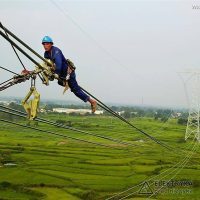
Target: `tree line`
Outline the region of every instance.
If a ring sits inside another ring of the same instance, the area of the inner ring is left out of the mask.
[[[133,118],[144,117],[152,118],[155,120],[159,120],[165,122],[170,118],[177,118],[177,123],[180,124],[187,124],[187,122],[188,114],[186,110],[174,110],[162,108],[150,107],[129,106],[111,106],[110,108],[114,111],[118,113],[122,116],[127,119]],[[88,108],[88,106],[78,105],[64,105],[66,106],[55,104],[45,104],[47,105],[43,105],[43,110],[44,108],[47,112],[49,111],[53,111],[53,108],[63,107],[64,108],[70,108],[77,109],[84,108]],[[16,117],[11,114],[6,114],[2,112],[0,112],[0,118],[8,119],[8,120],[12,121],[19,117]],[[7,106],[9,107],[17,110],[24,111],[24,110],[23,106],[17,103],[12,102]],[[108,112],[106,111],[102,114],[106,116],[108,116],[112,115]],[[86,115],[90,115],[87,112]]]

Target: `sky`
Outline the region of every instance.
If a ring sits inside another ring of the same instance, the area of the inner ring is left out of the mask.
[[[198,70],[200,66],[200,42],[199,38],[200,34],[200,1],[150,1],[102,0],[95,1],[75,0],[71,1],[65,0],[0,0],[0,18],[3,25],[40,54],[43,55],[44,50],[41,44],[42,39],[46,34],[54,39],[54,45],[60,48],[65,56],[73,61],[76,66],[76,70],[77,80],[81,86],[98,98],[105,102],[130,105],[146,105],[170,107],[169,106],[187,107],[188,105],[186,90],[183,83],[188,78],[181,72],[193,70]],[[74,94],[69,91],[64,95],[62,94],[63,88],[58,85],[56,81],[51,82],[49,86],[41,85],[39,78],[36,83],[37,88],[41,95],[41,99],[50,99],[82,102]],[[0,36],[0,66],[5,67],[18,73],[23,69],[12,49],[9,43]],[[13,96],[24,97],[28,91],[30,86],[30,81],[12,87],[0,93],[0,97],[7,96]],[[21,54],[20,55],[28,70],[33,70],[35,65]],[[0,83],[12,77],[10,73],[0,70]],[[199,9],[194,9],[194,6],[199,6]],[[39,63],[41,61],[33,56]],[[190,92],[190,87],[186,89]]]

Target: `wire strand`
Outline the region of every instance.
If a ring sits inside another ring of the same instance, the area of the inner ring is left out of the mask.
[[[0,121],[6,122],[8,123],[17,125],[23,127],[35,130],[41,132],[49,133],[49,134],[58,136],[70,139],[79,141],[92,144],[94,145],[101,146],[109,148],[113,148],[116,149],[121,150],[120,148],[114,147],[104,144],[99,143],[86,140],[80,138],[76,138],[71,136],[64,135],[57,132],[57,133],[51,131],[45,130],[40,129],[35,127],[31,127],[26,125],[20,124],[16,122],[13,122],[8,120],[0,119]],[[3,112],[5,111],[0,110]]]
[[[158,144],[168,149],[169,150],[173,150],[172,147],[170,147],[162,142],[158,140],[154,137],[150,135],[141,129],[140,129],[131,123],[129,122],[124,118],[115,112],[101,101],[86,90],[85,89],[81,87],[81,89],[85,92],[90,96],[95,99],[98,103],[98,107],[99,106],[107,111],[127,124],[141,133],[145,135],[152,140]]]
[[[107,136],[103,136],[98,134],[92,133],[85,131],[75,128],[67,126],[44,119],[40,118],[36,118],[35,121],[36,121],[52,125],[66,129],[67,129],[77,132],[82,133],[84,134],[93,136],[108,140],[119,143],[120,144],[126,145],[134,147],[135,147],[139,146],[128,142],[127,142],[117,139],[112,138]],[[27,118],[26,117],[26,113],[25,113],[21,111],[10,108],[9,108],[5,106],[0,105],[1,108],[8,109],[8,110],[16,112],[22,114],[19,116]],[[4,112],[6,110],[1,110],[0,108],[0,111]],[[9,112],[9,114],[14,114],[10,112]]]
[[[8,69],[1,66],[0,67],[0,68],[13,74],[18,75],[20,75],[10,70],[8,70]]]
[[[17,57],[21,64],[24,69],[25,71],[26,69],[26,68],[19,56],[15,48],[12,43],[10,43]],[[7,36],[8,38],[9,36],[6,30],[0,21],[0,26],[4,31]]]
[[[162,178],[165,177],[171,173],[172,172],[168,172],[172,169],[175,170],[179,167],[177,166],[181,166],[185,161],[189,155],[189,151],[184,158],[180,161],[176,163],[176,164],[168,169],[167,169],[159,174],[149,179],[146,179],[142,182],[127,189],[110,197],[108,198],[106,198],[106,200],[110,200],[116,197],[118,197],[118,196],[130,191],[131,190],[138,187],[143,185],[147,182],[157,179],[157,177],[158,177],[164,174],[164,176],[162,176]],[[122,199],[126,198],[136,193],[137,192],[139,191],[137,191],[135,192],[129,193],[129,195],[123,197]],[[198,142],[195,142],[191,150],[192,151],[193,151],[194,147],[197,143]],[[174,168],[176,167],[176,169],[173,169]],[[165,174],[166,172],[166,176]]]

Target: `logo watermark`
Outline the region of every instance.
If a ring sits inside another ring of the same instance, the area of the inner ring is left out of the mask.
[[[167,180],[169,181],[165,180],[159,180],[154,182],[155,187],[169,187],[167,188],[173,187],[177,187],[177,186],[181,187],[185,187],[192,186],[193,184],[193,182],[189,180]]]
[[[200,10],[200,5],[192,5],[192,9],[196,10]]]
[[[138,194],[142,195],[159,194],[179,195],[190,194],[192,194],[193,190],[192,192],[193,182],[190,180],[156,180],[150,183],[146,181],[142,186],[139,191]]]

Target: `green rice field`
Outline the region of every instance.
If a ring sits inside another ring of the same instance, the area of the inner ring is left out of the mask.
[[[117,142],[84,134],[42,123],[35,124],[31,122],[30,127],[36,127],[40,129],[49,131],[92,142],[99,143],[94,144],[62,137],[0,121],[0,199],[5,200],[24,200],[28,199],[33,200],[78,200],[135,199],[139,200],[144,199],[187,199],[196,200],[200,199],[200,170],[199,143],[193,140],[193,136],[187,141],[184,140],[185,126],[177,124],[177,119],[170,119],[164,123],[160,121],[149,118],[136,118],[130,119],[131,123],[173,148],[170,150],[161,146],[127,125],[117,119],[107,116],[73,116],[54,114],[43,115],[41,117],[54,121],[60,119],[70,123],[71,127],[83,130],[103,136],[125,141],[132,145],[121,144]],[[24,125],[28,122],[19,118],[15,121]]]

